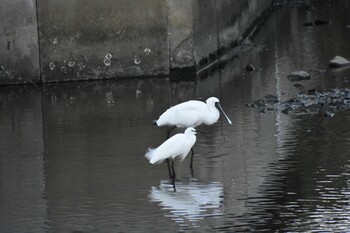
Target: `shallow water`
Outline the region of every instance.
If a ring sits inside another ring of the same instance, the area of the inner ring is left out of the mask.
[[[311,11],[300,8],[288,8],[276,10],[253,40],[256,47],[227,63],[220,71],[214,70],[192,82],[170,82],[168,78],[55,84],[42,86],[0,87],[0,232],[222,232],[344,232],[350,229],[349,187],[350,181],[350,164],[349,160],[350,140],[350,110],[336,111],[333,118],[325,118],[322,113],[308,114],[293,113],[286,115],[278,111],[262,113],[244,105],[269,94],[277,95],[280,100],[287,100],[303,89],[320,88],[350,88],[350,70],[327,70],[328,60],[337,55],[346,56],[350,55],[350,14],[350,3],[346,1],[322,1],[323,9],[318,5]],[[190,99],[204,99],[210,96],[216,96],[221,99],[222,106],[233,122],[230,126],[222,116],[216,125],[199,127],[207,133],[196,138],[193,173],[189,168],[189,158],[182,162],[176,162],[177,179],[174,193],[165,164],[150,165],[144,157],[147,148],[157,146],[165,140],[166,128],[158,128],[152,125],[152,121],[171,105]],[[286,76],[295,70],[304,70],[312,74],[313,79],[299,82],[303,86],[297,87]],[[331,24],[306,28],[301,24],[316,19],[330,20]],[[258,69],[248,74],[244,67],[250,62]]]

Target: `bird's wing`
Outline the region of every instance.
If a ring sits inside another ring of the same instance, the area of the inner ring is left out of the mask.
[[[178,124],[183,124],[184,127],[188,127],[190,126],[194,127],[201,124],[202,121],[201,112],[193,110],[185,110],[187,111],[182,111],[176,112],[175,117],[175,122],[178,121]]]
[[[182,133],[173,136],[164,142],[158,147],[152,150],[152,154],[153,155],[146,157],[150,159],[150,163],[158,163],[168,158],[171,158],[175,156],[180,154],[183,150],[183,143],[180,143],[187,137]]]
[[[189,100],[191,101],[184,102],[176,105],[170,108],[169,110],[176,111],[197,110],[200,109],[207,106],[206,105],[204,102],[196,100]]]
[[[191,100],[174,106],[169,109],[160,116],[157,122],[158,126],[165,125],[176,125],[182,127],[194,126],[200,119],[200,112],[203,112],[203,109],[205,109],[206,105],[204,102],[193,100]]]
[[[196,137],[197,136],[193,135],[189,137],[187,137],[187,139],[183,147],[183,152],[182,150],[181,158],[179,159],[184,160],[191,149],[194,145],[196,141]]]

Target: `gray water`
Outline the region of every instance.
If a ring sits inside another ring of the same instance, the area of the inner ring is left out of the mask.
[[[350,88],[350,70],[327,70],[328,61],[336,55],[350,57],[350,1],[318,1],[313,10],[293,7],[276,10],[253,39],[255,47],[230,60],[222,69],[212,71],[197,77],[197,82],[172,82],[167,78],[52,84],[41,86],[0,87],[0,232],[192,232],[350,232],[350,164],[349,160],[350,140],[350,110],[337,110],[333,118],[325,118],[322,112],[310,114],[292,113],[286,115],[278,111],[261,113],[245,105],[268,94],[277,95],[281,101],[291,98],[300,91],[315,88]],[[207,134],[199,134],[194,148],[195,152],[193,172],[189,168],[189,157],[182,162],[176,160],[177,181],[174,193],[165,164],[151,165],[144,157],[147,148],[159,146],[165,139],[167,129],[153,126],[152,121],[171,105],[191,99],[204,99],[210,96],[218,96],[222,106],[233,122],[230,126],[222,116],[216,125],[198,127]],[[302,86],[296,87],[286,76],[294,70],[304,70],[312,74],[313,79],[299,82]],[[330,20],[330,24],[306,28],[301,24],[315,19]],[[244,67],[250,62],[258,69],[248,74]]]

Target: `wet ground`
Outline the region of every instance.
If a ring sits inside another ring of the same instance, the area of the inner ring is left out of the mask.
[[[221,69],[203,73],[197,78],[197,82],[170,82],[168,78],[53,84],[41,86],[0,87],[0,232],[221,232],[347,232],[350,228],[350,163],[349,159],[350,143],[350,109],[340,109],[329,119],[321,112],[292,112],[285,114],[280,111],[267,111],[263,113],[245,105],[268,95],[276,95],[280,102],[293,98],[298,92],[313,89],[350,88],[350,69],[334,70],[327,69],[329,60],[336,55],[350,57],[350,1],[319,1],[311,7],[284,7],[275,11],[252,41],[256,46],[232,59]],[[198,135],[195,152],[193,173],[189,168],[189,158],[176,164],[177,177],[176,184],[177,192],[173,192],[165,164],[150,165],[144,157],[147,148],[157,146],[165,139],[166,129],[153,126],[152,121],[171,105],[190,99],[201,99],[216,95],[221,100],[222,106],[234,124],[229,126],[222,116],[216,125],[199,127],[206,135]],[[311,75],[313,79],[292,83],[287,77],[292,71],[303,70]],[[244,69],[249,62],[258,69],[249,73]],[[323,25],[305,25],[316,20],[330,21]]]

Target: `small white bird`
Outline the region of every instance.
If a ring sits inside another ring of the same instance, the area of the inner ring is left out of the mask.
[[[229,124],[233,124],[221,107],[219,99],[215,97],[211,97],[206,100],[206,103],[201,101],[193,100],[181,103],[170,108],[163,113],[156,122],[157,126],[162,126],[166,125],[173,126],[168,132],[168,138],[171,131],[176,127],[188,128],[186,127],[196,127],[202,124],[211,125],[218,121],[220,114],[219,110],[223,113],[227,120]]]
[[[151,164],[160,163],[167,159],[168,164],[169,174],[173,179],[175,178],[174,163],[174,159],[179,156],[181,160],[184,160],[195,143],[196,142],[196,138],[195,134],[197,133],[195,129],[189,126],[184,133],[179,133],[175,135],[168,139],[164,142],[158,147],[153,149],[149,148],[145,156]],[[172,159],[172,174],[170,170],[169,159]]]

